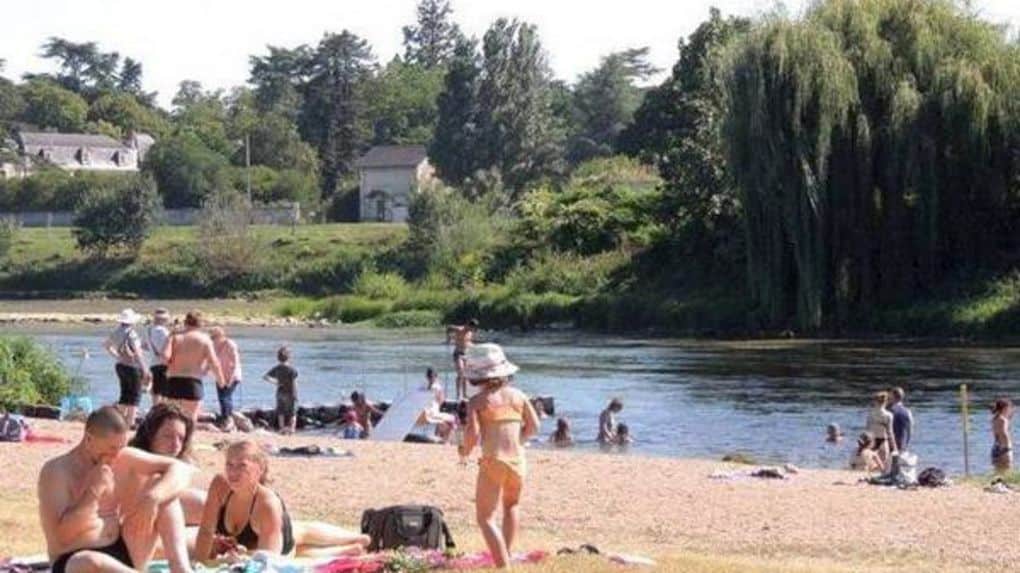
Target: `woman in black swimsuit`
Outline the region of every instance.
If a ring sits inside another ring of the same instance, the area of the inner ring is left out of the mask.
[[[210,486],[196,542],[195,557],[202,562],[244,546],[248,551],[260,550],[282,555],[291,554],[294,548],[294,538],[290,517],[281,498],[268,487],[268,460],[258,445],[249,440],[233,443],[226,451],[226,470],[224,474],[217,475]]]

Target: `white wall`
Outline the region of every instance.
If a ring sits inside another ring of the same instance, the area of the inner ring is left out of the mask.
[[[368,198],[373,191],[385,191],[388,195],[387,210],[384,214],[384,220],[398,222],[404,222],[407,218],[407,210],[412,190],[418,186],[416,175],[419,169],[413,168],[365,168],[361,169],[360,188],[360,221],[380,221],[377,202],[374,198]]]

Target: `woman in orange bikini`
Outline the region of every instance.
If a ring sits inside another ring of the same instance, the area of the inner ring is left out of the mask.
[[[519,526],[518,505],[526,471],[524,443],[539,431],[539,422],[537,413],[523,392],[509,386],[511,377],[519,368],[508,361],[500,347],[495,344],[480,344],[471,347],[465,360],[465,376],[471,385],[482,389],[468,403],[467,425],[463,444],[458,449],[463,459],[470,455],[475,446],[480,444],[482,453],[476,487],[476,518],[496,566],[503,568],[509,567],[511,547]],[[502,529],[497,528],[494,517],[502,499],[503,516]]]

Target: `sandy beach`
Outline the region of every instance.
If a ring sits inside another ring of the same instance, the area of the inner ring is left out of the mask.
[[[855,484],[861,475],[837,471],[804,470],[784,482],[746,477],[721,481],[708,476],[717,469],[748,469],[708,460],[661,459],[622,455],[534,451],[529,456],[530,473],[523,500],[524,518],[520,549],[547,549],[591,543],[606,551],[642,554],[659,560],[659,570],[696,571],[843,571],[881,570],[1008,571],[1020,564],[1020,546],[1014,542],[1020,526],[1020,496],[989,494],[970,482],[939,490],[906,491]],[[482,543],[473,523],[474,465],[461,466],[452,447],[346,441],[320,436],[259,435],[257,440],[282,445],[320,444],[349,449],[354,457],[330,458],[276,458],[271,462],[275,485],[297,518],[329,520],[355,529],[363,509],[402,503],[427,503],[443,508],[461,548],[481,549]],[[58,444],[0,444],[0,555],[36,554],[45,551],[37,517],[35,485],[39,468],[46,459],[71,446]],[[196,452],[204,483],[221,467],[221,455],[210,446],[227,435],[199,433]],[[34,428],[78,440],[81,424],[32,420]],[[603,570],[600,560],[561,560],[535,571]]]

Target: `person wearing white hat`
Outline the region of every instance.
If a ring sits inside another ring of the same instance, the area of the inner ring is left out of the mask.
[[[163,357],[167,350],[170,336],[170,314],[166,308],[158,308],[153,312],[152,323],[148,328],[144,347],[153,354],[153,361],[150,370],[152,377],[151,391],[153,405],[161,402],[167,394],[166,386],[167,382],[167,365]]]
[[[526,470],[524,446],[528,439],[538,433],[540,423],[536,411],[524,393],[510,386],[511,376],[520,369],[507,359],[501,347],[495,344],[479,344],[468,348],[464,363],[464,375],[470,384],[482,390],[468,401],[467,426],[463,443],[458,449],[462,459],[467,458],[477,444],[481,446],[481,453],[476,489],[476,517],[484,539],[497,566],[503,568],[508,567],[511,548],[519,527],[518,506]],[[494,517],[502,500],[503,517],[502,528],[497,528]]]
[[[117,317],[118,327],[105,341],[104,348],[115,360],[115,370],[120,386],[120,395],[116,406],[130,426],[134,426],[137,409],[140,402],[143,386],[147,387],[151,378],[143,351],[143,346],[134,326],[142,317],[133,310],[127,307]]]

